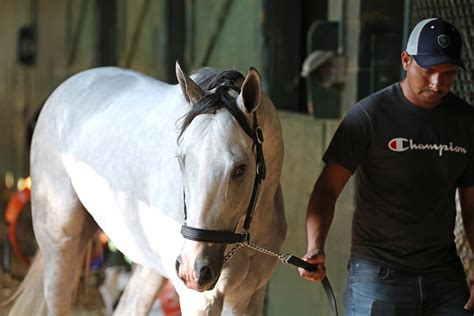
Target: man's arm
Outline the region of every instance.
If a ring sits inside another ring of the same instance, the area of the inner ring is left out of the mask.
[[[461,209],[462,218],[464,227],[469,244],[472,250],[474,251],[474,186],[469,187],[459,188],[459,194]]]
[[[319,177],[314,186],[308,205],[306,223],[308,243],[307,252],[304,258],[307,261],[314,264],[318,264],[318,269],[314,273],[300,268],[299,270],[300,276],[310,280],[321,280],[325,275],[325,268],[324,264],[325,260],[324,248],[327,235],[333,218],[336,201],[345,185],[352,174],[350,171],[338,164],[331,162],[325,165]]]
[[[460,201],[462,218],[465,231],[471,249],[474,253],[474,186],[471,187],[458,188]],[[466,304],[464,309],[470,310],[474,310],[474,284],[471,279],[470,286],[470,298]]]

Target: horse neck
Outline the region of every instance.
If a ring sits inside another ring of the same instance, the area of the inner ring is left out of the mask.
[[[280,183],[280,179],[283,165],[284,151],[281,127],[277,112],[272,102],[266,95],[262,95],[262,101],[257,111],[257,117],[264,134],[263,150],[266,167],[266,177],[262,183],[261,193],[251,225],[251,235],[255,242],[266,245],[271,249],[276,250],[280,249],[284,241],[287,229]]]

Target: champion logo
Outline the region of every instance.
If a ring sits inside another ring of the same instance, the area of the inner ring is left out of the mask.
[[[408,145],[407,147],[406,144],[408,141],[408,139],[402,138],[395,138],[391,140],[390,140],[388,144],[389,149],[396,152],[402,152],[407,150],[408,149]]]
[[[467,149],[461,146],[457,146],[450,142],[447,144],[419,144],[412,140],[414,139],[398,138],[392,138],[388,143],[388,147],[391,151],[398,152],[403,152],[409,150],[421,150],[438,151],[439,156],[443,156],[443,152],[451,152],[463,154],[467,154]]]

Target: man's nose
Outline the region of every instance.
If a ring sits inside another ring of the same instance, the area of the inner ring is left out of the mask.
[[[430,88],[435,91],[438,91],[440,87],[441,82],[439,74],[435,73],[430,76]]]

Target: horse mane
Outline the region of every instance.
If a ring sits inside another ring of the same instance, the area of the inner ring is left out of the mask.
[[[193,76],[195,81],[203,90],[209,90],[210,85],[214,82],[217,76],[219,75],[220,71],[214,68],[210,67],[203,67],[192,74],[192,78]]]
[[[229,94],[229,90],[233,90],[240,94],[240,84],[245,78],[240,72],[233,70],[219,71],[213,68],[205,67],[195,73],[195,82],[205,91],[209,91],[215,89],[214,93],[207,94],[194,104],[191,109],[183,118],[181,129],[178,139],[179,140],[188,126],[189,126],[195,117],[201,114],[215,114],[220,109],[225,108],[232,114],[245,131],[247,133],[249,133],[248,128],[250,128],[248,121],[245,115],[236,104],[236,99]],[[249,136],[252,134],[251,128]]]

